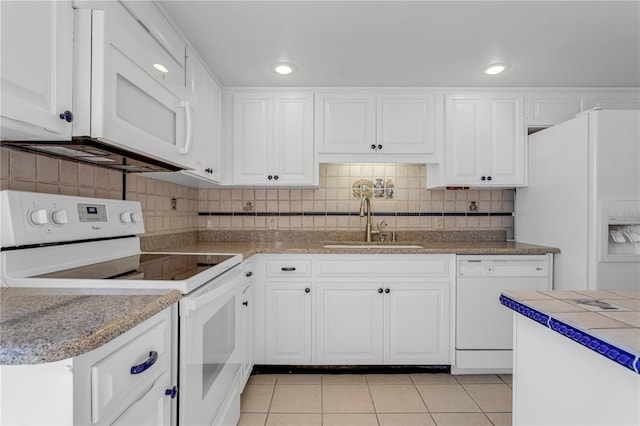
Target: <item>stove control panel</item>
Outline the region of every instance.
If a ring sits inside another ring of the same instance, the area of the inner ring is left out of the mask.
[[[140,202],[134,201],[114,200],[28,192],[5,190],[0,192],[0,240],[2,248],[21,246],[85,240],[144,234],[144,227]]]

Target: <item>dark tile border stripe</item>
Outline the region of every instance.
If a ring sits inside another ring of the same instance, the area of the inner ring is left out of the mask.
[[[603,341],[581,330],[578,330],[571,326],[548,315],[538,311],[503,295],[500,295],[500,303],[505,306],[568,338],[638,374],[640,374],[640,358],[632,354],[625,350]]]
[[[374,212],[372,216],[383,217],[464,217],[511,217],[513,214],[509,212],[483,213],[447,212],[443,213],[429,212]],[[236,216],[240,217],[245,216],[332,216],[358,216],[360,212],[199,212],[198,216]]]

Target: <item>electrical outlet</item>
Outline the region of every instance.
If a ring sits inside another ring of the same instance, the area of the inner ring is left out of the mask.
[[[211,229],[213,226],[213,221],[209,219],[206,224],[207,229]]]
[[[435,228],[438,229],[442,229],[443,227],[443,217],[440,216],[435,218]]]
[[[274,217],[269,217],[268,220],[268,228],[269,230],[273,230],[276,229],[277,225],[276,222],[276,218]]]

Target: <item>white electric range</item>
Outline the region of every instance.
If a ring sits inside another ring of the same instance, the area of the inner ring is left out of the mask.
[[[237,422],[239,415],[239,400],[229,401],[227,394],[237,380],[242,362],[236,342],[237,330],[236,311],[241,308],[240,299],[244,286],[240,254],[216,253],[141,252],[139,235],[144,233],[143,213],[139,202],[90,198],[5,190],[0,192],[0,277],[2,285],[11,287],[169,289],[181,291],[183,296],[179,303],[179,318],[178,419],[182,425]]]

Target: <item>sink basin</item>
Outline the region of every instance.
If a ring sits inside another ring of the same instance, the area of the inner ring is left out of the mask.
[[[386,250],[403,249],[420,249],[425,248],[421,245],[408,243],[406,244],[392,243],[387,243],[373,242],[369,243],[363,242],[362,243],[356,242],[327,242],[323,243],[323,248],[344,249],[382,249]]]

